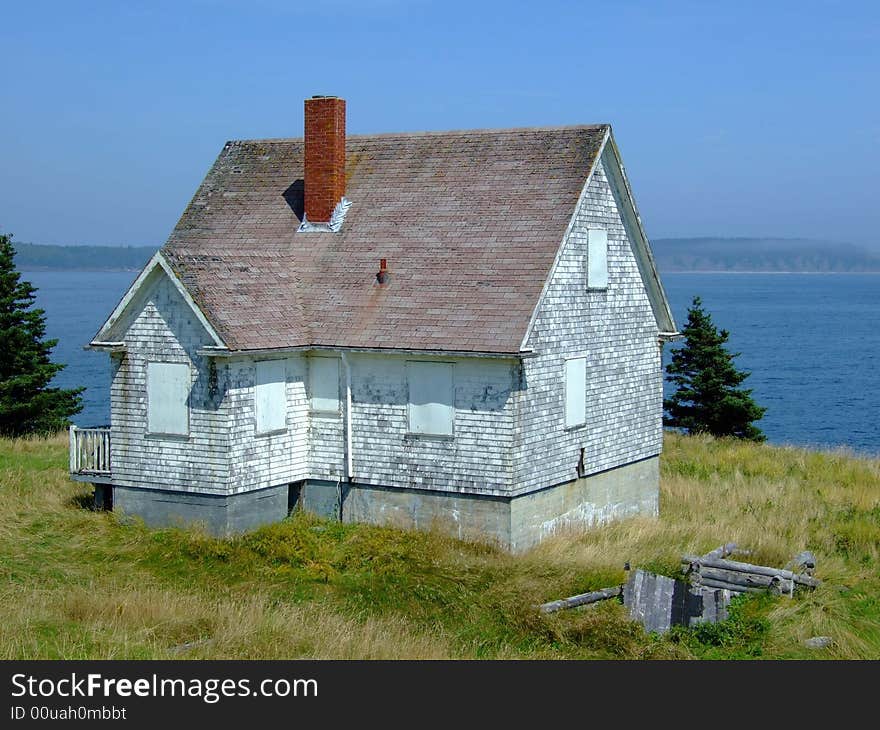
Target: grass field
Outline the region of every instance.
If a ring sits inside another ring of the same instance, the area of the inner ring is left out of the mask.
[[[579,534],[560,535],[523,556],[513,557],[486,546],[460,542],[437,535],[325,522],[302,514],[232,541],[213,539],[193,530],[149,530],[125,516],[91,511],[89,488],[67,480],[67,439],[0,441],[0,658],[543,658],[880,658],[880,462],[846,455],[668,435],[662,460],[661,519],[630,520]],[[822,588],[790,598],[761,596],[738,599],[729,622],[696,630],[676,630],[664,637],[648,636],[614,601],[544,617],[534,610],[536,603],[622,582],[624,562],[674,575],[682,552],[704,552],[730,540],[752,550],[751,561],[782,566],[796,553],[807,548],[816,553]],[[821,651],[804,648],[802,640],[815,635],[831,635],[833,645]]]

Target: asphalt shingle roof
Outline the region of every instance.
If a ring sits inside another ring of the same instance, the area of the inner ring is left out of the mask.
[[[162,251],[190,294],[233,351],[310,346],[516,353],[607,129],[605,125],[577,127],[349,136],[346,143],[346,196],[352,203],[341,232],[296,232],[302,218],[303,141],[299,138],[227,142]],[[383,286],[375,280],[381,257],[387,260],[389,277]]]

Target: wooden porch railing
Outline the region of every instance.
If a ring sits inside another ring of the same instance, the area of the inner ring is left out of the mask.
[[[92,474],[109,475],[111,470],[110,427],[81,428],[71,425],[70,430],[70,474]]]

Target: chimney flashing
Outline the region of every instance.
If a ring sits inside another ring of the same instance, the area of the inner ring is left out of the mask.
[[[343,197],[335,207],[331,215],[329,222],[309,222],[304,212],[302,222],[297,231],[302,233],[317,232],[337,232],[341,229],[345,219],[346,214],[351,206],[351,201]]]

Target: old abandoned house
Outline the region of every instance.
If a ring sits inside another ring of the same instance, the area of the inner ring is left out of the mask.
[[[112,357],[110,428],[72,430],[71,473],[96,485],[97,498],[150,524],[200,521],[224,535],[281,519],[295,506],[345,520],[444,529],[464,538],[490,539],[514,551],[526,548],[563,527],[658,511],[658,458],[662,442],[661,342],[676,331],[609,125],[345,136],[345,101],[331,96],[305,100],[305,138],[227,142],[163,248],[151,259],[89,346]]]

